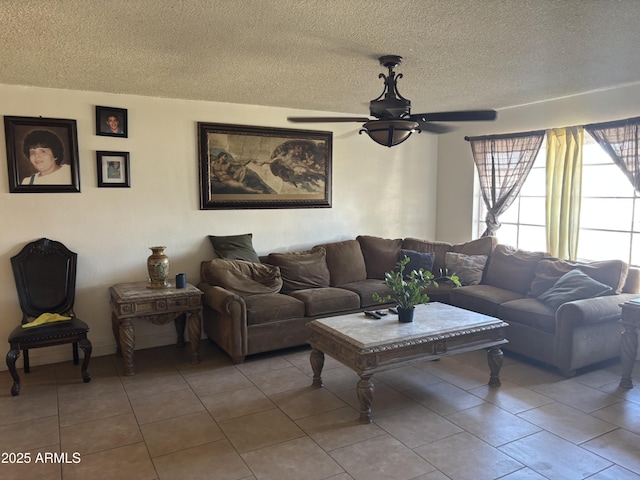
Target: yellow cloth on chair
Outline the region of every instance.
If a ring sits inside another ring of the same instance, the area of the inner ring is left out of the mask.
[[[42,325],[49,323],[71,320],[72,317],[65,316],[55,313],[43,313],[33,321],[23,324],[21,328],[30,328]]]

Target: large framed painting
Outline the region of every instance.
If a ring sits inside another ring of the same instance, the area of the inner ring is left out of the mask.
[[[331,207],[331,188],[332,132],[300,130],[223,124],[203,123],[199,122],[198,127],[201,209],[229,209],[302,208]]]
[[[24,117],[4,116],[9,181],[9,189],[11,193],[39,193],[80,192],[80,181],[78,153],[77,128],[75,120],[34,117]]]

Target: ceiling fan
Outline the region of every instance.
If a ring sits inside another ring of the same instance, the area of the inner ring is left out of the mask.
[[[497,115],[496,110],[474,110],[411,114],[411,102],[400,94],[397,88],[397,80],[404,75],[395,73],[394,68],[401,64],[402,57],[395,55],[387,55],[379,57],[380,64],[388,69],[388,74],[380,73],[378,78],[384,78],[384,88],[382,94],[375,99],[370,101],[370,115],[376,119],[365,117],[287,117],[290,122],[308,123],[365,122],[359,133],[367,133],[375,142],[388,147],[394,146],[406,140],[414,132],[419,133],[423,131],[439,134],[453,131],[453,127],[433,122],[486,121],[495,120]]]

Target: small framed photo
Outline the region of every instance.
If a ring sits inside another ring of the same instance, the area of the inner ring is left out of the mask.
[[[128,136],[128,131],[127,110],[120,108],[101,106],[96,106],[96,135],[103,136],[109,136],[127,138]]]
[[[76,120],[35,117],[26,117],[4,116],[9,181],[9,192],[14,193],[45,193],[80,192],[79,158]]]
[[[98,187],[113,187],[130,188],[130,175],[129,152],[103,151],[97,151],[96,154],[97,159]]]

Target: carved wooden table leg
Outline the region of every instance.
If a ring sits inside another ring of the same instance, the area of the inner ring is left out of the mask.
[[[135,334],[133,324],[129,318],[125,318],[120,321],[119,334],[120,344],[124,361],[125,373],[126,376],[134,375],[135,373],[133,361],[133,357],[135,348]]]
[[[199,350],[199,345],[201,334],[201,325],[200,310],[194,310],[187,313],[188,317],[188,333],[190,345],[191,355],[191,363],[195,364],[200,363]]]
[[[623,315],[623,325],[624,329],[622,335],[621,355],[622,375],[619,385],[620,387],[629,389],[633,388],[632,376],[632,372],[635,364],[638,351],[638,325],[635,323],[630,321],[626,321]]]
[[[360,379],[357,384],[357,394],[360,404],[360,423],[371,423],[371,407],[374,390],[374,385],[371,379],[372,375],[360,375]]]
[[[112,313],[112,329],[116,345],[116,357],[122,357],[122,351],[120,343],[120,337],[119,332],[120,326],[120,322],[116,316],[116,315]]]
[[[81,349],[82,349],[84,353],[84,357],[83,362],[81,369],[81,374],[84,384],[90,382],[91,378],[90,374],[88,371],[88,366],[90,361],[92,350],[92,343],[86,338],[84,338],[79,341],[79,345]]]
[[[324,353],[316,349],[312,349],[310,355],[310,361],[313,372],[313,379],[312,386],[319,388],[323,388],[323,382],[321,376],[322,371],[324,364]]]
[[[186,344],[184,337],[185,328],[186,322],[186,318],[185,318],[187,314],[181,314],[176,317],[174,321],[175,326],[177,335],[177,347],[184,347]]]
[[[500,371],[503,364],[503,352],[499,347],[495,346],[488,349],[488,363],[490,370],[490,375],[489,386],[495,387],[499,387],[501,383],[499,376]]]

